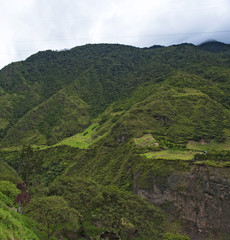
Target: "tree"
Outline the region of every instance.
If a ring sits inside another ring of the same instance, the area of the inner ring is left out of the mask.
[[[27,193],[22,193],[18,194],[15,201],[19,204],[18,211],[20,213],[22,213],[22,206],[28,204],[30,201],[30,195]]]
[[[19,173],[23,179],[25,183],[26,186],[28,186],[32,185],[33,181],[34,178],[35,180],[35,176],[41,173],[42,165],[42,159],[35,155],[35,153],[32,147],[30,146],[25,146],[27,145],[23,146],[20,156],[19,165]]]
[[[12,207],[15,201],[16,196],[20,193],[19,189],[17,189],[14,183],[7,181],[0,181],[0,193],[2,197],[2,194],[5,195],[7,205]]]
[[[42,224],[42,227],[44,231],[46,231],[49,240],[51,236],[66,223],[71,226],[77,228],[79,224],[79,221],[80,217],[78,211],[74,209],[69,207],[68,203],[62,197],[58,196],[42,196],[44,197],[33,198],[26,212],[29,215],[37,221]]]
[[[27,189],[27,188],[26,184],[22,182],[23,183],[18,183],[17,186],[18,189],[25,193],[26,193]]]

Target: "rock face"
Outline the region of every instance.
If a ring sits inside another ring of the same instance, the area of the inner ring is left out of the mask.
[[[134,190],[136,194],[159,206],[163,206],[167,212],[175,217],[180,219],[183,225],[185,232],[189,234],[191,238],[195,240],[212,239],[229,239],[230,233],[230,168],[217,168],[202,166],[196,166],[192,165],[187,171],[180,171],[176,170],[172,172],[162,180],[152,174],[149,174],[146,179],[148,183],[146,188],[144,187],[139,187],[138,181],[141,179],[141,172],[137,173],[134,180]]]

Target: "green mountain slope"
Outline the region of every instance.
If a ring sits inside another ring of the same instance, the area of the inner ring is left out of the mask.
[[[229,77],[228,62],[222,52],[212,53],[203,50],[204,46],[198,47],[187,44],[165,48],[158,48],[140,49],[126,46],[101,44],[103,45],[89,45],[62,52],[56,52],[48,51],[39,53],[30,57],[26,61],[12,64],[1,70],[0,77],[1,94],[0,98],[2,115],[0,119],[1,135],[5,146],[25,143],[42,144],[52,144],[83,130],[90,124],[91,120],[100,114],[111,104],[118,101],[125,101],[130,102],[125,108],[129,107],[151,92],[148,86],[153,89],[156,84],[164,86],[168,85],[181,88],[194,88],[201,92],[206,94],[212,99],[218,102],[228,109],[230,100],[228,75]],[[133,97],[132,102],[128,99],[135,91],[137,100]],[[199,101],[198,105],[206,102]],[[204,137],[198,134],[198,138]],[[143,84],[147,84],[145,88]]]
[[[4,139],[4,146],[10,145],[11,142],[16,142],[20,145],[24,143],[28,143],[29,140],[31,144],[47,144],[54,143],[60,140],[60,138],[67,137],[71,135],[77,131],[82,131],[88,126],[89,122],[89,118],[88,105],[83,101],[71,92],[71,90],[65,89],[59,91],[46,101],[43,102],[31,110],[28,111],[13,127],[9,129]]]
[[[34,205],[39,201],[62,199],[65,207],[75,209],[79,214],[79,230],[69,223],[62,225],[56,233],[68,239],[85,239],[89,236],[94,240],[103,230],[110,230],[127,239],[188,239],[177,234],[190,231],[185,230],[186,223],[181,227],[182,220],[186,213],[179,218],[178,208],[192,199],[189,189],[204,196],[207,201],[201,207],[216,201],[215,195],[225,196],[228,188],[229,171],[230,119],[230,45],[214,42],[208,42],[198,46],[188,44],[166,47],[155,46],[143,49],[115,44],[88,45],[61,52],[53,51],[40,52],[21,62],[11,64],[0,71],[0,180],[16,183],[27,180]],[[36,239],[36,234],[30,231],[31,227],[19,216],[8,212],[7,202],[3,202],[4,212],[18,227],[17,236],[25,235],[26,240],[30,234]],[[215,194],[206,186],[216,185],[217,181],[225,193]],[[202,227],[202,231],[216,233],[211,218],[207,220],[209,228]],[[133,192],[153,203],[162,207],[160,209],[133,195]],[[199,206],[192,202],[195,213],[204,212],[205,207],[200,210]],[[188,227],[192,223],[199,235],[200,226],[188,219]],[[2,225],[3,233],[7,236],[16,237]],[[224,237],[228,235],[229,229],[220,227]],[[175,199],[183,201],[172,205]],[[31,212],[27,216],[37,219]],[[210,190],[210,199],[205,197]],[[219,207],[212,205],[213,209]],[[174,221],[180,219],[180,223]]]
[[[2,161],[2,157],[3,158],[1,155],[0,168],[0,179],[1,181],[5,180],[10,181],[14,183],[17,183],[21,181],[20,177],[19,176],[15,170],[11,167],[4,161]]]

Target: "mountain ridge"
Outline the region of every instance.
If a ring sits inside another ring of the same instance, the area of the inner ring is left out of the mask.
[[[191,64],[195,67],[197,59],[209,69],[213,69],[212,64],[215,58],[212,53],[205,53],[199,50],[199,47],[189,44],[183,44],[176,46],[158,48],[158,47],[143,49],[115,44],[114,45],[105,44],[87,45],[62,52],[47,51],[36,54],[28,58],[26,61],[14,64],[1,70],[0,77],[0,84],[2,91],[2,101],[6,101],[12,110],[8,111],[9,107],[1,110],[14,117],[2,118],[1,133],[5,136],[8,129],[14,126],[14,122],[19,120],[27,112],[50,98],[54,98],[56,93],[62,89],[66,89],[71,94],[75,94],[84,102],[89,105],[89,113],[91,119],[104,111],[108,105],[120,99],[125,99],[136,89],[144,83],[161,82],[165,80],[174,71],[183,71],[194,74]],[[206,76],[210,70],[198,75],[207,79]],[[215,63],[216,68],[219,73],[220,63]],[[209,87],[217,81],[209,80]],[[221,65],[221,68],[228,74],[228,70]],[[218,55],[218,56],[223,65],[224,59]],[[216,83],[216,89],[220,86],[220,82]],[[226,104],[229,100],[225,100],[221,103]],[[185,62],[190,65],[189,70]],[[209,60],[204,62],[207,56]],[[14,98],[13,104],[10,99]],[[225,78],[224,73],[221,78]],[[47,120],[42,124],[47,124]],[[50,141],[54,144],[54,139]],[[72,130],[70,134],[75,133]],[[188,61],[184,60],[189,57]],[[207,91],[204,87],[202,90]],[[192,54],[188,55],[192,50]]]

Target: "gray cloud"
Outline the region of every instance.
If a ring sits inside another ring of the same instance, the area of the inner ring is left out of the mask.
[[[0,68],[13,61],[21,60],[38,51],[49,49],[61,49],[68,48],[89,43],[98,43],[102,42],[127,44],[141,47],[145,47],[157,44],[168,45],[184,42],[190,42],[196,44],[209,39],[214,39],[228,43],[230,43],[230,32],[220,32],[229,30],[230,16],[230,4],[229,0],[160,0],[62,0],[57,1],[53,0],[0,0],[1,5],[0,14],[0,19],[1,23],[0,29],[1,33],[0,48],[1,53],[0,64]]]

